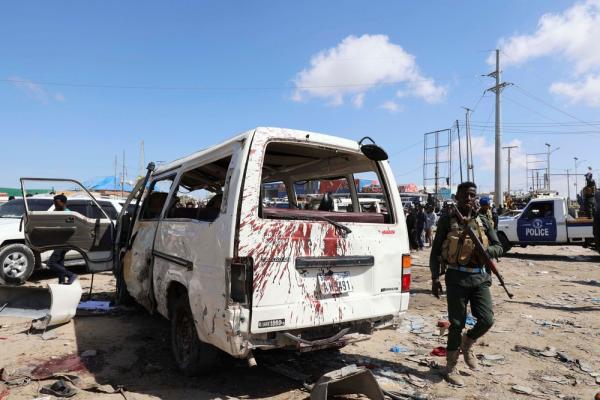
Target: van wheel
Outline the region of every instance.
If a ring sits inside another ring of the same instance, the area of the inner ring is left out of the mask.
[[[187,294],[182,294],[174,300],[171,312],[171,340],[174,357],[177,364],[182,373],[187,376],[192,376],[209,373],[215,366],[219,357],[219,350],[212,345],[202,342],[198,337]]]
[[[32,250],[24,244],[20,244],[11,244],[4,247],[0,250],[0,279],[6,283],[22,285],[31,275],[35,267],[36,258]]]
[[[505,254],[509,252],[511,250],[512,246],[510,242],[508,240],[505,234],[501,232],[498,233],[498,238],[503,248],[503,253]]]

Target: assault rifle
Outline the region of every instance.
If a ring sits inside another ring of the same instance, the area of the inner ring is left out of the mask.
[[[485,262],[485,266],[489,268],[494,274],[498,279],[500,284],[506,292],[509,298],[513,299],[513,294],[509,292],[507,287],[502,276],[498,270],[494,262],[487,252],[483,245],[471,226],[469,226],[467,219],[463,217],[455,203],[452,203],[450,206],[452,211],[456,216],[459,222],[463,225],[465,230],[467,234],[471,239],[479,253],[481,253],[484,258]]]

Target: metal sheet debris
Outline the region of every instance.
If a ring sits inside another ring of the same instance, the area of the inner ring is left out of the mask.
[[[44,329],[48,327],[68,322],[75,316],[77,306],[82,294],[82,290],[78,280],[69,285],[55,284],[48,284],[46,288],[17,286],[0,286],[0,304],[6,304],[5,308],[0,312],[0,316],[7,316],[29,318],[33,319],[32,326],[35,329]]]
[[[323,375],[314,386],[311,392],[310,400],[327,400],[329,396],[349,394],[363,394],[368,398],[374,400],[384,400],[384,395],[375,378],[369,369],[360,368],[355,365],[351,365],[332,371]]]

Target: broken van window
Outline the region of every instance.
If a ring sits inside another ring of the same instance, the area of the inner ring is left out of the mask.
[[[294,143],[275,142],[267,145],[263,169],[261,193],[262,216],[266,218],[295,219],[307,219],[311,214],[324,216],[334,221],[381,223],[390,223],[392,220],[388,205],[388,190],[382,185],[377,164],[360,153],[346,152],[329,147]],[[293,183],[292,194],[284,183]],[[336,217],[337,214],[350,214],[344,217]]]
[[[219,215],[225,187],[225,182],[231,157],[224,158],[198,167],[184,173],[179,182],[170,207],[166,214],[167,219],[181,218],[205,221],[214,221]]]
[[[151,185],[149,192],[144,201],[141,217],[142,220],[151,220],[158,219],[167,199],[169,192],[174,180],[175,176],[170,176],[160,180],[154,181]]]

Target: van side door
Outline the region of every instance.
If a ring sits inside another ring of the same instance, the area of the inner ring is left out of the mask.
[[[112,269],[113,261],[112,249],[114,236],[114,224],[106,212],[97,201],[82,184],[75,180],[66,179],[30,178],[21,178],[21,188],[25,201],[24,226],[25,240],[30,247],[39,252],[50,250],[63,249],[75,250],[82,254],[87,263],[89,270],[93,272],[104,271]],[[29,206],[26,186],[26,182],[33,186],[40,185],[45,185],[64,188],[66,192],[81,191],[86,194],[86,208],[94,208],[94,217],[89,217],[76,211],[69,210],[67,200],[67,211],[56,211],[52,209],[48,211],[33,211]]]
[[[130,237],[120,265],[128,293],[139,303],[152,312],[156,306],[152,292],[152,271],[154,260],[152,253],[160,218],[165,208],[166,202],[176,176],[177,171],[172,171],[153,178],[153,179],[143,201],[137,218],[130,233]]]

